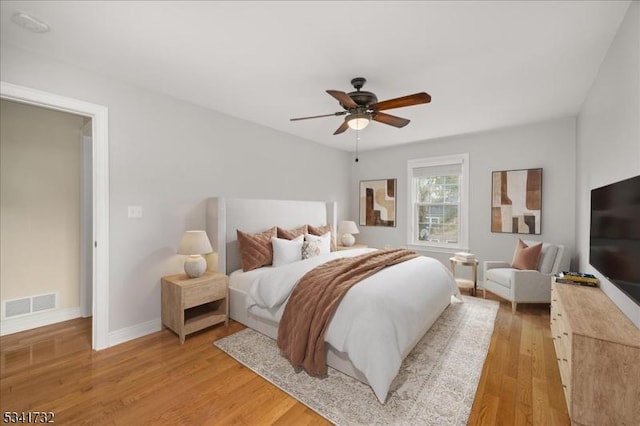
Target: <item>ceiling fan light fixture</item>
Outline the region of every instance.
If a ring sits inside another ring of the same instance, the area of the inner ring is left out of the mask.
[[[349,127],[355,130],[361,130],[367,127],[371,119],[370,115],[365,113],[359,112],[354,113],[345,118]]]
[[[358,131],[366,128],[372,120],[380,123],[398,128],[402,128],[409,124],[410,120],[382,112],[389,109],[399,108],[428,103],[431,101],[431,96],[425,92],[416,93],[379,102],[376,95],[371,92],[361,90],[366,80],[360,76],[350,81],[356,90],[349,93],[338,90],[325,90],[328,94],[338,101],[343,110],[334,113],[307,117],[291,118],[290,121],[295,121],[334,116],[345,115],[345,119],[335,131],[334,135],[342,134],[350,128]]]

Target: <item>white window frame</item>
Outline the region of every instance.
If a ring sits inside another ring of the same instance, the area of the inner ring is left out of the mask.
[[[417,250],[446,252],[469,251],[469,153],[457,154],[416,159],[407,160],[407,180],[408,184],[407,211],[407,247]],[[457,244],[443,243],[438,243],[431,241],[421,241],[414,238],[415,234],[414,230],[417,225],[416,212],[414,208],[417,193],[417,189],[413,179],[414,169],[426,167],[450,165],[451,164],[461,164],[461,174],[459,192],[460,201],[459,210],[459,232]]]

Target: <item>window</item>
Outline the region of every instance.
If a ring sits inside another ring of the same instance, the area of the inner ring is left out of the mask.
[[[456,155],[418,159],[408,161],[409,202],[408,209],[409,214],[408,245],[457,250],[468,250],[468,153]]]

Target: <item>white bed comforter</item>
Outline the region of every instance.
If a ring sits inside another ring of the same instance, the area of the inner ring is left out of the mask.
[[[325,341],[338,351],[346,353],[353,365],[363,373],[380,402],[384,403],[392,381],[398,373],[402,361],[420,339],[436,318],[449,303],[451,296],[460,294],[450,271],[434,258],[419,257],[409,261],[388,267],[357,284],[348,291],[335,312],[325,335]],[[252,284],[247,297],[247,309],[259,317],[279,322],[290,293],[303,275],[319,264],[341,257],[350,257],[373,251],[373,249],[358,249],[332,253],[271,269],[259,275]]]

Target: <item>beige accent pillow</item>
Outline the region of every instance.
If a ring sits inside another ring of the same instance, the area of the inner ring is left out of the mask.
[[[328,232],[321,236],[312,235],[307,233],[304,237],[305,241],[317,243],[320,249],[320,254],[329,254],[330,252],[331,234],[332,233]]]
[[[246,272],[260,267],[272,264],[273,258],[273,248],[271,238],[277,236],[276,226],[266,231],[260,233],[252,234],[237,230],[237,237],[239,244],[242,269]]]
[[[537,244],[529,247],[523,241],[519,239],[517,243],[511,266],[516,269],[523,270],[536,270],[538,265],[540,255],[542,247],[542,243]]]
[[[293,240],[297,237],[302,236],[309,231],[307,225],[303,225],[294,229],[286,230],[277,226],[277,238],[289,240]]]
[[[332,228],[332,224],[328,224],[320,227],[311,226],[313,225],[308,225],[308,234],[319,236],[321,236],[329,232],[331,233],[330,240],[330,251],[335,251],[337,250],[335,242],[335,235]]]
[[[302,260],[307,259],[321,255],[321,242],[316,240],[311,241],[304,241],[302,247]]]

